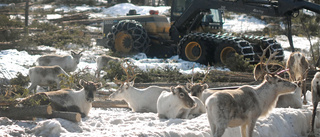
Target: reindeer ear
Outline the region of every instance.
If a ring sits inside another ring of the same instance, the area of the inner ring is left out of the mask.
[[[172,86],[171,85],[170,90],[173,94],[175,94],[174,90],[175,88],[176,87]]]
[[[187,89],[190,90],[191,90],[192,84],[191,83],[187,83],[186,86]]]
[[[71,55],[73,56],[77,54],[73,51],[71,51]]]
[[[210,87],[206,84],[203,84],[203,90],[208,89]]]

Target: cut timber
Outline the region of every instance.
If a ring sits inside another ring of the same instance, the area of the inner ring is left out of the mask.
[[[72,112],[56,111],[52,111],[52,114],[51,115],[47,115],[46,118],[61,118],[71,121],[76,122],[80,122],[81,120],[81,114],[76,112]]]
[[[16,104],[17,104],[18,101],[0,101],[0,106],[12,106]]]
[[[24,107],[16,107],[0,108],[0,117],[7,117],[11,119],[30,119],[30,118],[33,119],[35,117],[44,117],[44,116],[52,114],[52,107],[48,105],[44,105],[40,106]]]
[[[105,101],[94,101],[92,104],[93,107],[98,108],[128,108],[128,104],[124,101],[115,101],[107,100]]]

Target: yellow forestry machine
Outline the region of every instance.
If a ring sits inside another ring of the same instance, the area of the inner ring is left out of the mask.
[[[291,18],[298,13],[300,9],[306,9],[320,14],[320,5],[302,0],[173,0],[171,10],[170,22],[166,16],[158,15],[156,11],[150,11],[150,15],[137,15],[135,10],[130,10],[127,16],[110,18],[103,21],[103,39],[98,39],[96,43],[112,50],[112,51],[124,53],[135,52],[144,52],[150,57],[168,57],[178,54],[181,59],[197,62],[204,64],[225,63],[227,58],[234,56],[235,52],[241,55],[251,63],[255,63],[259,60],[258,55],[262,55],[262,50],[270,45],[271,54],[276,51],[280,52],[274,57],[281,62],[284,58],[283,47],[272,38],[260,37],[244,37],[219,34],[222,30],[223,20],[222,16],[224,11],[230,11],[240,13],[244,13],[275,17],[284,17],[287,19],[288,37],[292,51],[294,51],[291,32]],[[270,57],[267,53],[266,57]]]

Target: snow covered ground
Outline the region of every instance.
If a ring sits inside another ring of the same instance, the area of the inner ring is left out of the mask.
[[[134,113],[127,109],[108,109],[92,108],[88,117],[84,118],[78,123],[71,122],[66,120],[57,118],[53,119],[38,119],[35,121],[23,121],[11,120],[4,117],[0,118],[0,136],[65,136],[70,137],[77,136],[154,136],[183,137],[205,137],[210,136],[210,129],[206,113],[200,116],[192,119],[159,119],[155,113]],[[258,120],[254,130],[254,137],[306,137],[310,128],[311,113],[310,92],[307,97],[309,101],[308,105],[303,106],[303,109],[277,108],[272,111],[269,117]],[[33,65],[40,55],[31,55],[24,51],[18,51],[14,49],[0,51],[0,78],[13,78],[18,71],[27,76],[28,66]],[[134,56],[132,61],[140,68],[144,70],[155,67],[174,67],[179,69],[183,73],[191,73],[192,66],[195,64],[196,71],[203,71],[203,66],[197,63],[184,61],[175,56],[168,59],[147,58],[144,54],[139,54]],[[240,14],[240,16],[225,24],[227,29],[243,31],[245,29],[263,29],[266,24],[254,18],[246,19],[246,16]],[[120,4],[106,9],[102,9],[100,13],[96,13],[91,16],[97,16],[98,14],[112,16],[117,16],[126,14],[129,9],[134,8],[138,8],[138,14],[147,14],[148,10],[157,8],[159,7],[139,6],[135,6],[131,4]],[[91,68],[92,75],[97,67],[94,60],[96,56],[102,54],[108,50],[100,47],[95,47],[84,52],[77,71],[86,67]],[[295,47],[308,50],[309,44],[306,38],[293,36]],[[240,131],[238,127],[236,128],[229,128],[224,135],[226,137],[235,137],[240,136]],[[284,48],[289,46],[286,36],[276,36],[277,41],[281,43]],[[58,54],[69,54],[71,51],[64,51],[44,46],[38,48],[51,50]],[[91,9],[84,5],[77,8],[63,7],[59,7],[65,11],[69,10]],[[317,134],[319,137],[320,120],[316,119]],[[168,7],[160,7],[160,13],[165,13]],[[320,38],[314,38],[313,42],[317,41]],[[247,23],[250,27],[242,26]],[[221,68],[212,68],[215,69],[223,69]]]

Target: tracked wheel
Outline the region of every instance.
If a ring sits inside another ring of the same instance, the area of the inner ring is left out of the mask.
[[[227,58],[232,57],[234,57],[235,53],[237,53],[236,49],[234,47],[230,46],[225,46],[227,47],[220,47],[222,48],[220,53],[218,53],[216,54],[220,56],[216,58],[218,59],[217,61],[218,63],[218,61],[222,63],[222,64],[226,64]],[[219,48],[218,50],[220,50]]]
[[[178,53],[181,58],[188,61],[198,62],[204,64],[206,64],[211,61],[210,60],[208,57],[208,50],[207,43],[200,35],[194,34],[191,34],[184,36],[179,43],[178,48]]]
[[[275,52],[279,52],[275,57],[275,59],[279,61],[283,61],[284,59],[284,51],[280,43],[279,43],[275,40],[271,38],[267,38],[262,36],[249,36],[245,35],[245,36],[241,38],[243,38],[251,43],[251,44],[254,48],[254,52],[255,50],[256,54],[261,55],[262,53],[262,49],[264,49],[270,46],[271,53]],[[270,54],[269,52],[267,52],[266,57],[268,58]]]
[[[216,46],[217,44],[214,54],[214,62],[217,63],[227,64],[227,59],[235,56],[235,52],[236,53],[240,55],[243,55],[245,59],[249,61],[249,62],[253,62],[255,59],[255,54],[252,47],[249,42],[238,37],[223,37],[222,40],[216,40]]]
[[[145,52],[149,45],[150,40],[147,34],[147,33],[143,27],[139,22],[132,20],[122,20],[117,24],[112,27],[112,31],[108,33],[107,38],[107,48],[109,48],[113,51],[115,52],[119,52],[128,53],[133,51],[140,52]]]

